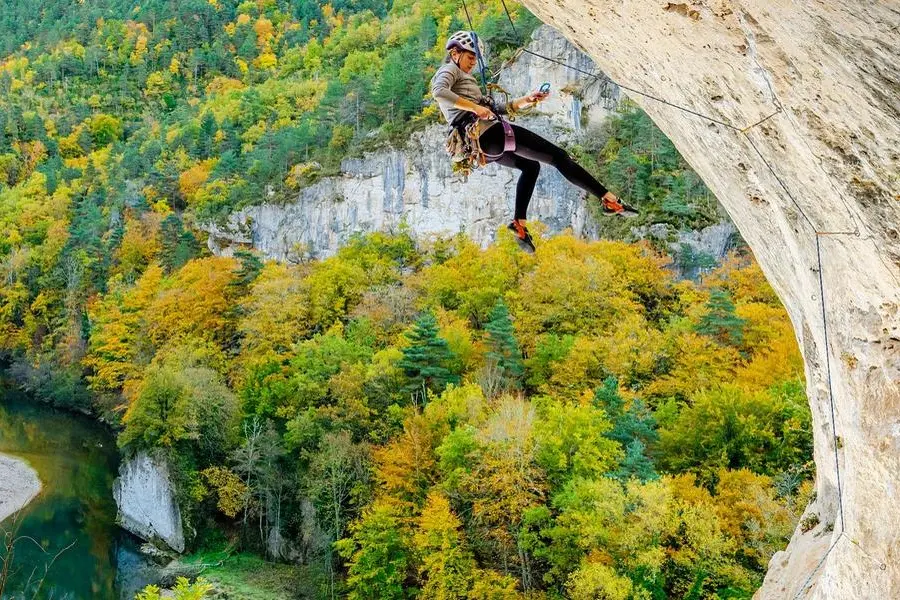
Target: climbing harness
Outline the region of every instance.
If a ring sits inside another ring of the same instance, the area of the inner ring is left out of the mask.
[[[504,131],[504,148],[500,154],[488,154],[481,148],[480,141],[481,134],[486,130],[485,121],[477,117],[472,113],[466,113],[452,124],[445,143],[445,149],[450,157],[453,172],[467,177],[473,169],[483,166],[498,159],[506,152],[513,152],[516,148],[515,135],[510,123],[500,117],[495,108],[493,102],[489,97],[484,97],[482,104],[491,108]]]
[[[459,123],[452,126],[445,143],[445,149],[450,157],[453,173],[467,177],[472,170],[487,163],[486,157],[480,147],[479,140],[479,119],[466,119]]]

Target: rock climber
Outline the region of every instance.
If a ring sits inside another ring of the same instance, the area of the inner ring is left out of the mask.
[[[448,143],[448,151],[457,156],[454,160],[463,159],[476,166],[492,162],[522,171],[517,183],[514,219],[508,227],[524,250],[534,252],[534,245],[525,223],[527,210],[540,170],[540,163],[552,165],[571,183],[600,199],[603,212],[610,215],[635,216],[637,212],[622,202],[569,156],[567,152],[529,130],[503,120],[500,115],[520,110],[542,101],[549,95],[549,91],[538,91],[509,101],[510,107],[503,100],[495,101],[489,96],[484,95],[471,72],[484,54],[482,43],[473,31],[457,31],[450,36],[446,44],[447,60],[437,71],[431,80],[431,92],[444,116],[453,128]],[[456,142],[455,150],[451,148],[451,139]]]

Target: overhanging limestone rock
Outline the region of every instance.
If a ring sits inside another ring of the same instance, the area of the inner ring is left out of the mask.
[[[725,206],[788,309],[805,361],[808,393],[812,408],[817,470],[817,499],[806,511],[818,515],[819,525],[804,533],[798,528],[787,552],[776,554],[758,598],[879,599],[900,598],[900,522],[896,518],[900,489],[900,31],[900,8],[896,3],[826,0],[807,2],[713,0],[685,3],[638,0],[523,0],[531,10],[595,59],[601,69],[622,85],[647,92],[734,126],[714,123],[639,95],[630,94],[654,119]],[[841,493],[839,497],[836,456],[839,461]],[[744,133],[739,130],[764,120]],[[820,263],[825,307],[820,287]]]

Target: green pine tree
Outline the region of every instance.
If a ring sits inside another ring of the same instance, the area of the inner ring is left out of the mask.
[[[653,415],[649,412],[641,399],[635,398],[627,408],[618,391],[618,383],[616,377],[608,377],[595,392],[594,405],[605,410],[613,427],[605,436],[620,443],[626,450],[626,455],[614,476],[621,479],[636,477],[643,481],[657,478],[654,465],[646,452],[647,446],[657,442],[659,438],[656,428],[657,424]]]
[[[161,224],[161,255],[160,262],[166,272],[172,272],[178,269],[198,254],[200,249],[194,234],[184,229],[180,218],[174,213],[167,216]]]
[[[602,385],[595,390],[594,405],[605,410],[613,423],[615,419],[623,413],[624,401],[618,393],[618,380],[614,377],[610,376],[605,379]]]
[[[659,440],[656,430],[657,423],[640,398],[635,398],[626,409],[625,404],[618,391],[618,380],[614,377],[608,377],[599,388],[595,389],[594,405],[605,410],[613,426],[607,437],[619,442],[626,448],[635,439],[639,439],[647,446]]]
[[[640,440],[635,438],[626,448],[626,454],[618,470],[613,473],[614,477],[620,480],[625,481],[632,478],[636,478],[643,482],[658,479],[658,475],[655,470],[653,462],[646,455],[646,447]]]
[[[83,127],[79,132],[77,138],[77,142],[79,146],[85,154],[89,153],[93,148],[93,140],[89,130],[87,127]],[[88,163],[89,165],[92,163]]]
[[[485,329],[488,335],[487,342],[490,349],[487,355],[487,359],[495,364],[500,371],[504,389],[521,389],[524,375],[524,366],[521,353],[516,339],[512,322],[507,308],[503,300],[499,298],[490,314]]]
[[[387,54],[379,82],[374,91],[373,101],[380,107],[384,117],[389,122],[403,121],[420,110],[425,88],[421,75],[423,66],[421,50],[414,44],[409,43],[392,51]]]
[[[746,321],[735,315],[735,307],[727,290],[720,288],[713,288],[710,294],[710,298],[706,305],[707,311],[696,328],[696,332],[712,337],[722,345],[740,346],[743,340],[743,328]]]
[[[459,376],[451,372],[446,366],[454,357],[446,341],[438,336],[438,328],[435,316],[430,311],[423,314],[416,322],[412,330],[406,334],[411,343],[403,351],[403,358],[399,363],[409,381],[404,390],[410,393],[418,393],[425,387],[439,394],[450,383],[459,383]]]
[[[213,155],[215,133],[219,129],[212,111],[205,111],[201,117],[200,126],[197,138],[196,150],[199,156],[203,158],[208,158]]]
[[[235,279],[228,286],[235,290],[238,295],[242,295],[246,294],[250,286],[257,278],[263,267],[263,263],[257,255],[250,251],[241,249],[234,251],[234,257],[240,261],[240,266],[235,273]]]

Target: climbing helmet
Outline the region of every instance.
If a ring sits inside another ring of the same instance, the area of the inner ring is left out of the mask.
[[[449,37],[445,47],[448,52],[453,48],[464,50],[484,56],[484,45],[473,31],[463,31],[462,30],[454,33]],[[476,40],[478,45],[478,52],[476,52]]]

